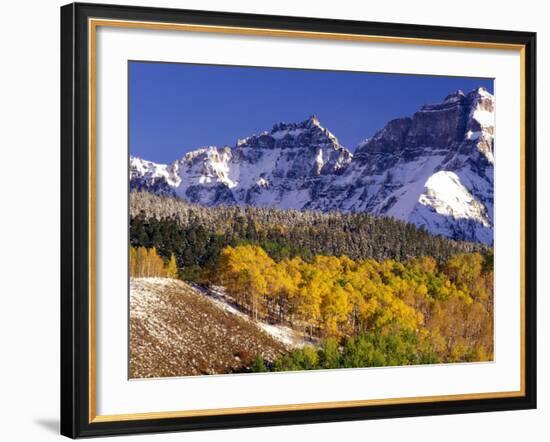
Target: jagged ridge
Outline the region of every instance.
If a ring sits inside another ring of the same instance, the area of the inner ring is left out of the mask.
[[[446,97],[443,102],[424,106],[410,118],[392,120],[371,138],[360,144],[354,154],[340,144],[337,138],[313,116],[301,123],[278,123],[268,132],[238,140],[234,147],[207,147],[188,153],[181,159],[167,166],[132,158],[130,173],[131,188],[173,195],[188,201],[209,206],[224,205],[243,205],[328,211],[363,212],[394,217],[425,227],[428,231],[455,239],[493,244],[494,97],[482,87],[467,94],[458,91]]]

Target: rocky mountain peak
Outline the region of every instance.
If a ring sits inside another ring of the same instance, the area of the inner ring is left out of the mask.
[[[413,121],[410,117],[393,119],[389,122],[371,138],[366,140],[358,146],[355,152],[355,157],[359,159],[363,158],[367,155],[379,153],[390,153],[399,151],[405,146],[405,142]]]
[[[177,173],[177,167],[175,163],[171,165],[160,164],[145,160],[134,156],[130,156],[129,167],[130,188],[152,192],[157,194],[174,195],[174,188],[178,186],[181,181]]]
[[[481,86],[468,93],[470,94],[467,95],[475,95],[488,99],[493,100],[494,98],[493,94],[490,93],[485,87]]]
[[[458,89],[439,103],[425,105],[410,117],[393,119],[371,137],[360,143],[354,155],[339,143],[337,138],[313,115],[304,121],[293,123],[277,122],[271,130],[238,140],[234,147],[207,147],[188,153],[180,160],[170,165],[160,165],[142,160],[132,160],[130,174],[131,188],[160,193],[172,193],[185,200],[206,205],[232,204],[327,211],[364,212],[397,218],[422,226],[433,233],[463,240],[492,243],[493,225],[494,98],[485,88],[478,88],[466,94]]]
[[[478,88],[466,94],[460,90],[448,95],[442,102],[438,103],[425,105],[410,118],[400,118],[391,121],[366,142],[357,147],[356,158],[364,160],[368,154],[375,154],[382,153],[389,154],[399,152],[409,156],[417,154],[420,148],[428,148],[434,151],[442,151],[451,152],[457,145],[465,140],[478,140],[484,135],[492,136],[494,124],[494,98],[485,88]],[[490,148],[486,145],[485,150]]]
[[[310,126],[322,127],[318,118],[315,114],[314,114],[310,116],[307,121],[306,124]]]
[[[359,144],[350,165],[309,207],[324,210],[325,206],[344,211],[362,211],[407,220],[432,232],[458,239],[491,243],[493,228],[494,98],[485,88],[478,88],[466,94],[460,90],[448,95],[442,102],[425,105],[410,118],[399,118],[390,121],[372,137]]]
[[[477,89],[470,92],[467,96],[467,98],[471,112],[479,111],[486,112],[485,119],[479,121],[484,127],[494,126],[494,96],[488,92],[485,88],[481,87]]]
[[[445,98],[443,102],[446,103],[450,103],[458,102],[462,101],[465,97],[465,95],[463,91],[459,89],[459,90],[456,91],[450,94]]]
[[[335,150],[340,150],[344,149],[340,144],[338,140],[329,130],[322,126],[317,116],[313,115],[306,120],[295,123],[280,122],[273,125],[271,131],[262,133],[238,140],[235,148],[289,149],[304,148],[309,148],[313,149],[318,146],[329,147]]]
[[[319,119],[316,115],[312,115],[307,119],[300,122],[293,122],[291,123],[281,122],[274,124],[270,133],[273,134],[278,133],[283,131],[304,130],[314,130],[317,128],[323,130],[324,128],[321,124]]]

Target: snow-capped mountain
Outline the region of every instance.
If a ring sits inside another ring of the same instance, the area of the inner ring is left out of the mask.
[[[149,173],[143,175],[143,181],[135,180],[132,188],[148,190],[159,185],[159,178],[164,180],[177,196],[189,201],[209,205],[232,204],[246,204],[262,207],[301,208],[311,201],[313,189],[321,183],[327,183],[350,163],[353,154],[340,145],[336,137],[321,125],[315,116],[301,123],[278,123],[268,132],[238,140],[235,147],[204,147],[188,153],[182,158],[169,166],[155,165],[144,169]],[[141,159],[132,158],[131,162],[141,162]]]
[[[129,171],[130,173],[130,188],[133,189],[147,191],[159,194],[164,194],[174,196],[175,194],[174,189],[180,185],[181,179],[178,174],[176,163],[169,165],[159,164],[136,157],[130,157]]]
[[[334,179],[324,191],[326,195],[320,195],[307,207],[321,210],[336,209],[343,211],[366,211],[374,214],[390,216],[425,227],[428,231],[454,238],[491,244],[493,239],[494,104],[494,97],[484,89],[480,88],[465,95],[461,90],[449,95],[442,103],[424,106],[413,117],[393,120],[371,138],[357,148],[352,162],[344,173]]]
[[[467,94],[458,91],[450,95],[441,103],[424,106],[410,118],[392,120],[371,138],[360,143],[353,154],[339,143],[337,138],[314,117],[300,123],[277,123],[270,131],[239,140],[234,147],[206,147],[191,152],[170,165],[161,165],[131,157],[130,178],[131,188],[175,195],[189,201],[207,205],[233,204],[328,211],[357,212],[361,211],[398,218],[424,227],[430,232],[454,238],[491,244],[493,240],[494,100],[493,96],[482,87]]]

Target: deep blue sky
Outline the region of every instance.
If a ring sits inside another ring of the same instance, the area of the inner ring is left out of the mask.
[[[450,93],[458,89],[467,92],[481,85],[493,93],[493,79],[340,72],[329,71],[217,66],[172,63],[129,62],[130,154],[166,164],[180,158],[187,152],[206,145],[233,146],[237,139],[269,130],[276,121],[295,122],[304,120],[313,114],[317,115],[322,124],[337,136],[342,144],[353,151],[361,140],[371,136],[392,118],[410,116],[424,104],[440,102]]]

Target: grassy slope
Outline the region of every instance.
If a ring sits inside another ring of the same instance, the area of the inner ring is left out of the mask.
[[[130,318],[130,378],[163,377],[228,373],[246,370],[252,362],[252,357],[257,354],[262,354],[265,359],[272,360],[278,355],[286,352],[283,345],[264,333],[254,324],[221,309],[199,292],[181,281],[158,278],[132,278],[131,283]]]

